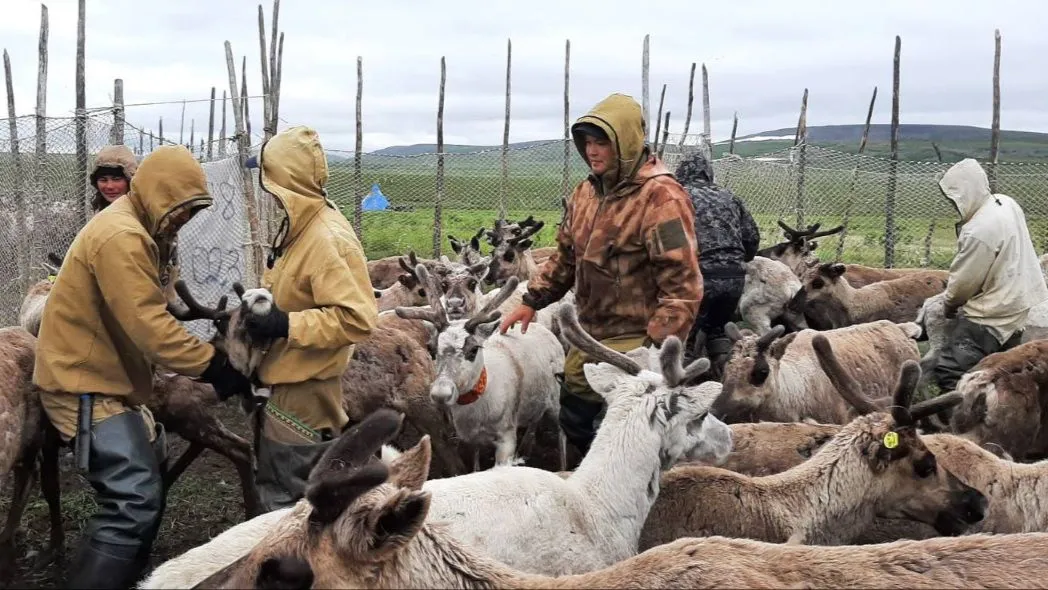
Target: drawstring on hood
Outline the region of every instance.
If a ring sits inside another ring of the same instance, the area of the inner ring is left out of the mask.
[[[277,199],[285,215],[272,241],[270,254],[267,258],[267,267],[271,268],[315,216],[326,206],[337,210],[335,204],[328,199],[325,187],[329,175],[326,157],[316,131],[308,126],[296,126],[279,133],[263,144],[257,158],[249,159],[248,168],[260,168],[260,186]]]
[[[645,135],[645,124],[641,107],[631,96],[619,93],[615,93],[601,101],[572,125],[571,131],[576,148],[584,160],[589,164],[585,148],[585,138],[588,128],[595,127],[604,133],[613,144],[617,159],[601,177],[591,174],[590,179],[600,196],[627,194],[638,187],[631,186],[637,173],[647,160],[649,153]]]

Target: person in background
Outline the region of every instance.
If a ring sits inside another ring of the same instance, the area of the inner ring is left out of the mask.
[[[949,334],[934,371],[935,379],[941,392],[954,391],[961,376],[986,356],[1019,345],[1030,308],[1048,300],[1048,291],[1023,210],[1015,200],[1003,194],[992,194],[986,173],[976,160],[967,158],[950,167],[939,180],[939,188],[959,213],[960,221],[956,224],[957,252],[951,264],[944,300],[946,317],[956,319],[955,326]]]
[[[329,177],[326,155],[315,129],[299,125],[280,132],[263,144],[257,157],[250,158],[247,166],[260,169],[260,188],[275,199],[284,216],[275,236],[261,285],[272,292],[276,311],[256,322],[253,315],[245,327],[253,338],[276,338],[257,371],[258,379],[273,392],[264,409],[256,482],[264,509],[273,510],[295,504],[304,494],[308,474],[316,460],[350,422],[342,404],[341,377],[349,363],[356,344],[367,338],[377,323],[377,304],[369,277],[363,249],[350,223],[328,197],[325,188]]]
[[[91,203],[93,211],[97,213],[106,207],[118,198],[128,193],[131,181],[138,167],[138,162],[133,152],[126,145],[107,145],[100,149],[96,156],[89,178],[91,184],[95,189],[95,195]]]
[[[711,363],[711,370],[702,378],[720,381],[734,342],[725,334],[724,326],[733,318],[743,293],[747,263],[755,257],[759,246],[759,228],[741,200],[730,190],[715,184],[713,167],[703,150],[699,149],[682,158],[676,169],[675,176],[688,192],[695,210],[695,230],[699,245],[699,261],[704,283],[704,295],[686,349],[692,359],[701,356],[703,347]]]
[[[539,310],[561,299],[573,285],[580,324],[590,335],[616,351],[628,351],[644,345],[660,345],[670,335],[687,338],[703,296],[703,284],[696,255],[695,212],[688,195],[646,143],[645,124],[640,105],[630,96],[613,93],[576,121],[571,130],[576,148],[591,170],[589,176],[579,184],[565,204],[565,212],[556,237],[557,249],[530,280],[522,304],[504,318],[499,330],[504,334],[519,321],[525,332]],[[591,389],[584,375],[583,364],[595,361],[572,346],[566,358],[560,398],[560,425],[566,436],[584,455],[588,451],[606,406],[602,397]]]
[[[225,354],[193,335],[169,313],[159,280],[160,256],[157,244],[171,238],[193,215],[212,204],[203,170],[184,146],[163,146],[145,158],[130,182],[130,190],[103,207],[76,235],[55,280],[44,309],[38,337],[33,377],[46,415],[64,441],[74,443],[77,463],[96,492],[97,511],[88,521],[67,584],[73,588],[128,588],[137,581],[149,558],[166,503],[161,471],[167,457],[165,432],[145,405],[153,390],[154,367],[159,366],[212,384],[221,398],[249,393],[251,383],[230,365]]]

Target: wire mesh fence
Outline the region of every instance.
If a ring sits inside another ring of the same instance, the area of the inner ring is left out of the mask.
[[[501,216],[520,220],[531,214],[548,226],[536,235],[535,247],[552,245],[564,195],[585,177],[587,169],[572,144],[554,140],[472,152],[443,154],[443,189],[438,192],[438,154],[390,154],[388,149],[361,155],[358,175],[354,152],[329,150],[328,196],[351,221],[359,221],[360,235],[370,260],[414,251],[421,256],[433,256],[435,234],[443,254],[450,251],[448,235],[466,239]],[[880,266],[888,259],[895,267],[947,267],[954,254],[957,213],[938,189],[937,177],[950,163],[900,161],[850,154],[809,144],[745,158],[728,155],[714,161],[716,181],[740,195],[761,227],[761,247],[781,241],[780,219],[793,226],[821,223],[822,229],[845,224],[845,232],[819,240],[819,258]],[[0,124],[0,245],[9,255],[0,258],[0,316],[6,325],[14,324],[27,286],[47,276],[41,263],[49,252],[63,254],[87,218],[83,199],[93,196],[77,169],[74,118],[45,118],[45,142],[38,146],[36,116],[15,119],[18,142],[13,141],[9,119]],[[237,281],[251,288],[258,280],[250,261],[253,254],[265,255],[275,224],[271,199],[258,189],[257,174],[250,175],[261,218],[257,242],[250,239],[244,179],[232,137],[220,145],[188,145],[203,164],[216,205],[193,219],[179,234],[182,275],[202,300],[213,303]],[[999,192],[1013,196],[1023,206],[1038,250],[1048,250],[1048,163],[999,163],[992,170]],[[109,112],[92,113],[86,124],[89,157],[110,142],[113,120]],[[700,148],[699,135],[669,135],[663,159],[672,170],[683,155]],[[125,123],[123,142],[142,157],[161,143],[157,137]],[[190,329],[204,336],[209,328],[204,322],[193,322]]]

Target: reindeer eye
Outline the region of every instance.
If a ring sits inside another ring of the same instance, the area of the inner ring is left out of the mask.
[[[821,278],[816,278],[812,280],[811,285],[813,289],[820,289],[824,287],[826,282]]]
[[[449,289],[449,284],[447,280],[443,280],[441,284],[443,290],[446,291]]]
[[[476,356],[480,348],[478,344],[474,342],[470,342],[465,345],[463,352],[465,359],[472,362],[476,359]]]
[[[475,289],[478,282],[474,279],[470,279],[468,282],[468,287],[471,291]]]
[[[769,368],[762,364],[754,368],[751,374],[751,382],[755,385],[762,385],[767,379],[769,375]]]

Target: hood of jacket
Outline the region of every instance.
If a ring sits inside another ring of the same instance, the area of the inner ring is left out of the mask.
[[[582,158],[589,164],[585,151],[585,135],[578,130],[579,125],[591,124],[601,128],[611,141],[616,153],[616,165],[611,167],[598,179],[592,175],[599,192],[603,194],[621,194],[625,188],[628,193],[629,184],[647,160],[648,150],[646,143],[644,118],[641,106],[630,96],[618,92],[607,97],[592,108],[588,113],[576,120],[571,129],[574,143]]]
[[[311,220],[326,206],[330,206],[325,189],[329,174],[326,156],[316,130],[306,126],[295,126],[275,135],[262,146],[258,158],[261,187],[276,198],[285,213],[285,219],[274,238],[274,251],[285,248],[298,237]]]
[[[166,222],[174,212],[185,207],[202,208],[212,205],[212,198],[209,194],[206,177],[203,169],[186,147],[178,146],[160,146],[143,160],[131,181],[130,190],[127,195],[144,227],[154,239],[166,228]]]
[[[955,206],[960,215],[962,224],[970,220],[974,215],[992,196],[990,189],[987,175],[979,163],[971,158],[966,158],[948,169],[939,181],[939,185],[943,193]]]
[[[675,176],[678,182],[687,187],[699,187],[712,185],[714,177],[714,172],[712,163],[706,156],[703,149],[699,148],[682,158],[677,167],[675,172]]]
[[[138,162],[133,152],[126,145],[107,145],[100,149],[95,158],[92,168],[89,173],[89,177],[93,177],[100,168],[107,167],[118,167],[122,169],[125,177],[129,180],[132,179],[138,167]]]

